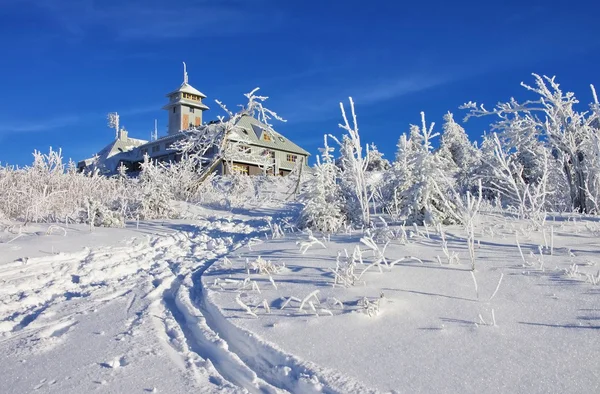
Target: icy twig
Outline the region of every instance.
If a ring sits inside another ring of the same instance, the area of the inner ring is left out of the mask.
[[[258,318],[258,316],[253,312],[251,308],[242,301],[239,294],[236,297],[236,303],[245,310],[246,313],[254,317]]]
[[[489,299],[488,302],[492,300],[494,298],[498,291],[500,287],[503,277],[503,273],[501,273],[501,275],[495,290]]]
[[[319,290],[315,290],[309,294],[302,300],[300,305],[298,309],[299,311],[303,311],[305,304],[311,300],[311,298],[314,298],[317,304],[320,304],[320,302],[317,296],[317,293],[318,295],[320,291]]]
[[[478,285],[476,279],[474,272],[475,271],[471,271],[471,276],[473,280],[475,288],[477,299],[479,299]]]

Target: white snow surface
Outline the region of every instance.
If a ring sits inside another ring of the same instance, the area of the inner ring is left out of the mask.
[[[359,241],[363,233],[330,236],[330,240],[319,238],[325,247],[315,243],[303,255],[298,244],[307,241],[307,234],[296,233],[237,251],[226,264],[214,263],[202,276],[203,285],[209,289],[205,302],[225,324],[239,328],[300,360],[309,360],[323,368],[338,371],[379,392],[508,393],[567,393],[600,392],[600,283],[593,282],[600,268],[600,225],[595,218],[563,217],[550,218],[543,229],[535,230],[530,223],[499,215],[486,215],[478,225],[475,282],[471,274],[464,232],[460,226],[443,227],[449,248],[461,261],[448,264],[441,250],[441,238],[435,229],[407,228],[408,242],[402,242],[400,237],[391,240],[385,252],[388,263],[403,259],[392,267],[370,267],[352,287],[333,286],[337,252],[346,249],[351,256],[355,245],[362,246],[364,263],[356,266],[357,277],[376,260],[367,246]],[[281,268],[270,277],[247,269],[247,264],[260,258]],[[365,297],[379,304],[380,313],[369,317],[361,301]],[[237,301],[237,297],[247,306],[253,309],[257,317],[250,316]],[[257,285],[242,285],[248,274]],[[523,261],[516,244],[518,238],[523,252]],[[303,306],[300,302],[315,292]],[[262,306],[265,299],[270,311]]]
[[[407,227],[408,240],[401,239],[399,225],[375,232],[380,249],[389,239],[384,255],[388,263],[403,259],[393,266],[368,266],[376,260],[358,231],[327,237],[317,234],[304,254],[299,250],[310,237],[282,220],[295,214],[294,206],[274,206],[228,212],[192,207],[182,220],[131,223],[121,229],[3,223],[0,230],[0,393],[50,392],[54,393],[217,392],[280,393],[456,392],[571,393],[600,391],[600,278],[595,279],[600,266],[600,222],[581,216],[551,216],[541,229],[533,229],[530,223],[498,214],[485,214],[477,226],[476,270],[472,278],[462,227],[443,227],[449,250],[458,254],[459,262],[447,263],[441,249],[441,237],[437,230]],[[338,251],[352,253],[359,244],[364,262],[356,264],[354,287],[333,286]],[[523,251],[523,259],[516,244],[517,238]],[[366,314],[365,296],[371,307]]]

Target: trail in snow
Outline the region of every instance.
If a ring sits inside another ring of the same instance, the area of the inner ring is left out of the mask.
[[[294,358],[226,322],[217,309],[203,299],[202,274],[214,262],[268,230],[268,221],[262,218],[215,218],[199,220],[197,224],[183,227],[171,234],[131,240],[120,246],[104,247],[48,256],[20,259],[0,266],[0,347],[5,346],[21,357],[25,347],[27,357],[41,360],[40,352],[62,352],[61,343],[78,346],[85,329],[92,314],[111,310],[118,304],[126,317],[123,330],[114,335],[114,340],[126,347],[111,356],[105,350],[98,350],[98,361],[82,370],[88,375],[99,374],[107,378],[93,380],[94,385],[120,384],[119,375],[136,369],[135,364],[147,363],[145,354],[163,354],[184,376],[184,380],[203,391],[266,393],[295,392],[343,392],[350,381],[343,376],[324,371]],[[62,392],[75,392],[87,389],[83,386],[56,380],[50,387],[45,383],[41,386]],[[99,339],[115,327],[98,327],[93,333]],[[20,382],[14,381],[12,387],[16,388]],[[150,349],[141,351],[142,344]],[[156,349],[156,337],[161,345]],[[89,350],[82,358],[91,356]],[[106,316],[99,321],[110,320]]]

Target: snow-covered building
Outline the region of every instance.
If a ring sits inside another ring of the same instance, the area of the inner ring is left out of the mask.
[[[187,135],[187,131],[203,125],[203,112],[209,110],[208,106],[201,101],[207,96],[190,85],[184,63],[184,74],[183,83],[176,89],[166,95],[169,101],[163,108],[168,111],[168,122],[167,135],[149,141],[131,138],[124,129],[119,130],[116,139],[91,158],[78,162],[78,170],[83,171],[97,168],[106,175],[116,174],[122,164],[130,171],[136,171],[146,154],[153,160],[168,162],[181,160],[181,154],[172,148],[173,144]],[[228,137],[228,143],[235,144],[239,153],[226,163],[220,163],[215,170],[220,174],[235,172],[251,175],[264,174],[265,157],[271,157],[268,173],[285,175],[292,171],[298,162],[308,165],[308,152],[287,138],[251,116],[243,116],[238,121],[232,132]]]

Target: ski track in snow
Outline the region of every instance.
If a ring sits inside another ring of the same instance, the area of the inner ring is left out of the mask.
[[[115,340],[135,335],[143,324],[153,324],[172,361],[183,369],[201,386],[208,380],[217,391],[258,393],[319,392],[331,393],[353,391],[368,392],[372,391],[347,377],[332,371],[328,371],[284,353],[251,334],[229,323],[204,296],[202,274],[215,261],[242,246],[250,239],[265,234],[267,220],[222,218],[202,219],[196,224],[172,234],[130,240],[123,246],[99,248],[19,260],[0,266],[0,343],[28,335],[35,335],[37,339],[68,340],[69,331],[77,325],[76,316],[116,300],[126,299],[127,314],[140,303],[145,306],[128,320],[125,329]],[[128,366],[131,362],[131,355],[123,354],[107,360],[98,360],[99,366],[112,370]],[[69,307],[70,300],[79,301]]]

